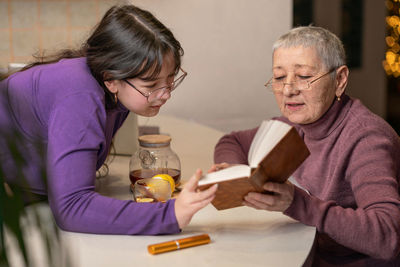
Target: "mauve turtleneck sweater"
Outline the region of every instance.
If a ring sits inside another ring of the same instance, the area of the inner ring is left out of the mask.
[[[358,100],[343,96],[341,101],[335,101],[327,112],[316,122],[304,125],[292,124],[285,117],[274,118],[294,125],[312,153],[293,175],[297,182],[309,192],[309,194],[296,186],[292,205],[283,213],[307,225],[315,226],[317,230],[317,247],[314,266],[400,266],[400,205],[399,188],[400,166],[400,144],[399,137],[385,121],[371,112]],[[234,132],[221,138],[216,147],[214,156],[215,162],[242,163],[247,164],[247,157],[251,142],[257,130],[256,129]]]

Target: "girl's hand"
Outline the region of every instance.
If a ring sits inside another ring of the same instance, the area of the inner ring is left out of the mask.
[[[229,164],[225,162],[217,164],[213,164],[209,170],[208,169],[208,173],[214,172],[217,171],[224,169],[233,165],[234,164]]]
[[[206,206],[214,199],[217,188],[217,184],[216,184],[204,191],[199,191],[197,188],[199,180],[202,174],[201,170],[198,169],[195,173],[185,185],[177,198],[175,202],[175,213],[180,229],[188,225],[191,219],[195,213]]]
[[[282,183],[268,182],[264,184],[263,188],[272,194],[265,194],[254,192],[250,192],[244,199],[244,205],[257,209],[261,209],[271,211],[279,211],[283,212],[290,206],[293,200],[294,194],[294,185],[287,180],[286,183]]]

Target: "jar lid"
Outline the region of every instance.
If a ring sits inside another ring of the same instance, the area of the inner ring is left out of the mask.
[[[171,137],[166,135],[143,135],[138,138],[140,146],[149,147],[158,147],[169,146],[171,139]]]

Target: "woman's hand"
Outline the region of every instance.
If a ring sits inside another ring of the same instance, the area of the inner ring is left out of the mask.
[[[221,170],[229,167],[233,165],[234,164],[229,164],[225,162],[217,164],[213,164],[209,170],[208,169],[208,173],[209,173]]]
[[[293,200],[294,194],[294,185],[287,180],[286,183],[282,183],[268,182],[264,184],[263,188],[272,194],[266,194],[251,192],[244,198],[244,205],[257,209],[261,209],[271,211],[279,211],[283,212],[290,206]]]
[[[175,202],[175,213],[180,230],[187,225],[188,225],[191,219],[196,212],[203,208],[207,205],[214,199],[217,188],[217,184],[216,184],[204,191],[199,191],[197,188],[198,182],[202,174],[201,170],[198,169],[195,173],[185,185],[177,198]]]

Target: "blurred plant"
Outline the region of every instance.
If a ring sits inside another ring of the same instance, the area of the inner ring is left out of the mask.
[[[20,187],[7,186],[5,179],[6,173],[10,167],[5,165],[12,163],[12,167],[13,173],[19,181],[26,181],[23,171],[27,165],[26,146],[26,141],[18,131],[0,125],[0,233],[0,267],[10,266],[13,262],[10,257],[11,254],[21,256],[21,262],[27,266],[35,266],[32,259],[38,255],[32,255],[32,250],[43,254],[45,262],[41,262],[39,266],[60,266],[60,262],[69,267],[70,263],[64,261],[69,258],[62,254],[66,251],[61,249],[61,245],[59,233],[51,213],[48,208],[44,209],[39,205],[26,205],[27,201],[33,200],[33,195],[20,189]],[[43,145],[37,145],[36,149],[40,159],[44,159]],[[31,241],[37,232],[38,232],[41,240],[35,243]],[[46,170],[44,166],[41,169],[41,175],[46,182]],[[35,248],[31,247],[35,244]]]

